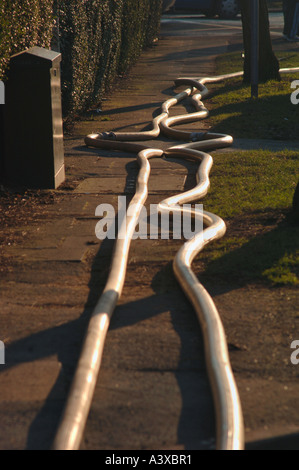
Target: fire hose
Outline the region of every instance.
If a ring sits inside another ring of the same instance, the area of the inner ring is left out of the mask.
[[[110,270],[104,290],[92,313],[84,340],[83,346],[62,418],[53,443],[53,450],[74,450],[79,448],[85,427],[101,363],[105,340],[113,312],[121,295],[125,279],[130,245],[142,208],[147,198],[151,158],[174,157],[192,160],[200,163],[197,173],[197,185],[192,189],[160,201],[158,208],[162,211],[184,211],[183,205],[197,201],[207,193],[210,185],[209,175],[213,162],[212,156],[205,151],[232,146],[233,138],[229,135],[206,132],[191,132],[174,129],[171,126],[203,119],[209,115],[201,100],[207,96],[209,92],[205,84],[218,82],[234,77],[243,76],[243,71],[237,73],[198,79],[180,78],[175,81],[176,86],[186,85],[187,89],[162,103],[161,113],[152,120],[152,130],[140,132],[115,132],[91,134],[85,137],[85,145],[97,148],[119,150],[136,153],[139,171],[136,183],[136,191],[128,207],[125,218],[119,232],[125,235],[116,239]],[[193,217],[200,217],[205,228],[184,243],[174,258],[173,265],[175,275],[187,297],[193,305],[203,333],[207,370],[212,388],[217,424],[216,448],[220,450],[242,450],[244,446],[244,428],[241,404],[237,387],[231,367],[224,329],[217,309],[211,297],[192,271],[192,262],[205,245],[224,236],[226,229],[224,221],[218,216],[206,211],[199,212],[190,206],[190,211]],[[190,142],[169,147],[165,150],[151,148],[140,142],[158,137],[161,132],[167,137]],[[190,96],[196,111],[189,114],[169,117],[169,109]],[[299,69],[281,69],[282,73],[295,72]]]

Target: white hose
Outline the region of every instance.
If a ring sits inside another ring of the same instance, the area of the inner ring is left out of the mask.
[[[116,132],[92,134],[85,137],[86,145],[99,148],[136,152],[140,168],[137,180],[136,192],[128,208],[125,220],[125,237],[117,238],[110,273],[104,290],[92,314],[82,350],[63,416],[54,441],[53,450],[74,450],[79,448],[91,403],[100,367],[104,344],[111,317],[123,288],[131,240],[143,205],[146,201],[148,189],[147,185],[150,173],[149,158],[166,156],[192,159],[200,162],[197,177],[198,184],[192,189],[159,202],[159,210],[173,212],[187,210],[181,205],[197,201],[207,193],[210,185],[209,174],[213,163],[212,156],[203,151],[230,146],[234,139],[228,135],[209,133],[197,133],[171,129],[174,125],[202,119],[209,115],[201,100],[209,94],[205,84],[218,82],[231,78],[242,76],[243,72],[199,79],[181,78],[175,81],[176,86],[187,85],[187,89],[164,102],[161,108],[161,113],[152,122],[152,131],[120,133]],[[205,245],[223,236],[226,229],[224,221],[217,215],[205,211],[201,213],[190,207],[193,217],[201,217],[205,228],[184,243],[174,259],[174,272],[182,288],[194,307],[202,329],[204,339],[207,368],[212,387],[217,421],[217,449],[228,450],[244,449],[244,427],[240,399],[230,363],[225,333],[219,314],[211,297],[198,280],[192,270],[192,261]],[[170,147],[166,150],[147,148],[144,144],[129,142],[133,140],[143,141],[158,137],[160,131],[168,137],[188,141],[190,143]],[[190,95],[196,110],[193,114],[169,117],[169,109]],[[282,73],[298,72],[299,69],[281,69]],[[133,204],[135,208],[134,215],[130,209]]]

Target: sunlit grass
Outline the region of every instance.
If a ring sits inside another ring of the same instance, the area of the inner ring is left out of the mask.
[[[209,246],[203,251],[200,258],[205,264],[204,276],[224,279],[233,279],[246,282],[257,282],[264,281],[271,285],[299,285],[299,228],[290,217],[284,216],[291,212],[292,199],[299,176],[299,158],[298,153],[286,150],[281,152],[275,152],[256,150],[250,151],[214,154],[214,166],[211,173],[211,187],[209,193],[203,201],[204,209],[217,214],[229,221],[229,226],[235,232],[239,230],[241,235],[234,236],[229,229],[225,237],[216,243]],[[243,226],[238,227],[241,219]]]
[[[205,200],[207,210],[219,214],[223,217],[232,217],[248,211],[271,209],[281,209],[291,207],[292,199],[299,176],[299,153],[292,151],[273,152],[262,150],[225,153],[213,155],[214,163],[211,175],[211,188]]]
[[[290,216],[293,196],[299,177],[299,153],[286,150],[279,152],[259,150],[218,154],[214,155],[214,165],[211,176],[211,189],[204,201],[204,208],[229,220],[230,227],[237,231],[239,220],[244,220],[238,236],[231,236],[230,232],[214,246],[209,246],[202,254],[202,259],[206,265],[204,276],[222,279],[234,279],[240,282],[258,282],[263,281],[271,285],[299,285],[299,227]],[[281,82],[271,81],[259,85],[259,100],[251,99],[251,87],[243,84],[242,78],[229,80],[216,85],[209,85],[212,91],[209,105],[212,130],[230,134],[235,138],[297,140],[299,135],[299,107],[292,104],[290,98],[292,91],[291,84],[298,76],[291,74],[283,74]],[[243,61],[240,51],[219,56],[217,60],[217,75],[243,70]],[[282,68],[299,67],[299,52],[277,52]],[[275,213],[277,222],[270,221]],[[266,218],[262,223],[261,218]]]
[[[281,74],[281,81],[271,81],[259,84],[259,100],[251,99],[251,86],[243,84],[242,78],[230,79],[219,84],[214,84],[209,86],[211,93],[209,101],[210,123],[216,132],[232,133],[235,138],[277,139],[282,140],[297,139],[299,134],[299,107],[291,103],[291,94],[294,90],[291,86],[292,81],[296,79],[298,74]],[[243,61],[240,51],[221,55],[216,59],[217,74],[225,74],[243,70]],[[299,66],[299,52],[284,52],[279,55],[281,67],[286,68]]]

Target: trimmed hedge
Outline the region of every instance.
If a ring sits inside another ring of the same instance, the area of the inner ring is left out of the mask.
[[[161,7],[161,0],[26,0],[2,0],[0,11],[0,78],[3,78],[9,62],[9,56],[35,45],[50,48],[54,23],[58,21],[59,31],[60,50],[62,54],[62,92],[63,114],[67,116],[84,110],[100,99],[103,93],[107,91],[117,76],[127,71],[131,64],[136,61],[144,47],[151,45],[159,30]]]
[[[108,89],[116,76],[125,72],[128,68],[138,57],[144,47],[150,45],[158,34],[161,9],[161,0],[71,0],[61,0],[59,10],[61,50],[63,56],[62,73],[63,91],[65,107],[64,111],[67,115],[73,110],[78,110],[86,108],[99,99],[103,92]]]
[[[23,50],[37,45],[41,47],[50,48],[53,27],[52,2],[48,0],[1,0],[0,5],[0,79],[4,79],[9,64],[10,56]]]

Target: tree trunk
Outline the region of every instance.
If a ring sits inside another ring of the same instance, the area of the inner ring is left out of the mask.
[[[265,82],[272,79],[280,81],[279,67],[279,63],[273,51],[270,33],[268,10],[267,4],[267,0],[259,0],[259,82]],[[244,50],[245,54],[244,69],[244,83],[250,83],[251,79],[251,0],[240,0],[240,4],[242,17],[243,35]]]

